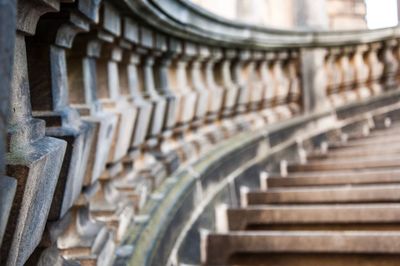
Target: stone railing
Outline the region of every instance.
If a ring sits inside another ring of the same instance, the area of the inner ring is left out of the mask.
[[[397,89],[399,83],[400,33],[398,28],[359,32],[295,32],[259,28],[225,21],[180,0],[116,0],[112,1],[84,0],[61,1],[57,0],[19,0],[17,4],[12,0],[0,4],[0,45],[1,109],[0,130],[4,133],[0,141],[0,191],[1,207],[0,217],[1,265],[45,264],[54,265],[63,261],[75,261],[87,265],[110,265],[113,261],[116,248],[123,244],[131,225],[143,218],[141,210],[166,178],[190,163],[199,159],[222,141],[244,132],[248,132],[300,115],[334,108]]]

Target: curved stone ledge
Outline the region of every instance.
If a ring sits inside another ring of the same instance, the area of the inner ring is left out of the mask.
[[[400,28],[397,27],[365,31],[367,30],[313,32],[297,30],[285,30],[261,27],[236,22],[219,17],[193,4],[186,0],[149,0],[141,1],[123,0],[132,10],[134,14],[139,16],[150,25],[156,26],[161,24],[164,26],[162,30],[172,35],[177,35],[182,38],[186,38],[196,41],[216,45],[223,45],[228,47],[237,46],[257,48],[305,47],[348,45],[372,42],[399,37],[400,35]]]

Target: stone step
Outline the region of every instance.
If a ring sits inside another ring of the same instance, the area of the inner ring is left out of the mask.
[[[322,163],[333,163],[337,164],[352,163],[359,163],[375,161],[389,161],[395,159],[400,159],[400,154],[396,155],[388,155],[384,154],[380,155],[372,154],[373,155],[368,155],[355,157],[347,158],[333,158],[315,159],[307,161],[306,164],[312,164],[321,162]]]
[[[294,164],[288,166],[288,172],[309,171],[332,171],[343,170],[360,169],[383,168],[389,168],[400,167],[400,157],[393,156],[389,157],[375,157],[363,159],[364,158],[358,159],[335,159],[331,161],[328,160],[312,161],[305,164]]]
[[[364,139],[365,138],[356,140],[351,140],[344,142],[332,142],[328,144],[330,150],[331,149],[338,149],[350,147],[363,147],[367,148],[382,145],[388,145],[399,144],[400,140],[394,140],[382,138],[377,139],[373,138],[369,139],[368,138]]]
[[[392,145],[377,145],[373,147],[367,147],[369,148],[361,147],[344,147],[340,149],[330,149],[327,153],[323,154],[319,151],[314,151],[307,155],[307,158],[311,160],[315,159],[338,158],[345,158],[364,157],[374,155],[384,155],[388,156],[390,155],[395,156],[400,154],[400,144],[394,144]]]
[[[395,202],[400,202],[400,185],[392,184],[387,185],[361,185],[353,186],[349,185],[341,186],[315,187],[285,188],[278,188],[270,189],[267,191],[258,191],[250,192],[246,194],[248,204],[251,205],[270,204],[274,203],[281,204],[296,203],[300,204],[321,203],[354,203]]]
[[[343,145],[349,144],[352,146],[360,146],[376,144],[386,144],[391,143],[391,144],[395,143],[399,143],[400,139],[400,135],[396,134],[392,133],[394,134],[379,136],[374,136],[358,138],[350,140],[346,143]],[[343,143],[338,143],[339,145]]]
[[[311,265],[320,266],[327,265],[356,266],[360,265],[367,266],[399,265],[400,261],[400,232],[394,231],[370,231],[366,232],[350,231],[337,232],[327,231],[303,231],[299,232],[295,231],[288,232],[280,231],[265,232],[255,231],[237,231],[228,233],[216,233],[210,234],[203,238],[203,252],[202,256],[204,265],[273,265],[286,266]]]
[[[400,123],[397,123],[387,128],[376,129],[372,129],[370,133],[371,134],[366,137],[384,136],[395,135],[400,133]]]
[[[343,171],[311,172],[302,172],[290,173],[288,177],[273,176],[260,182],[267,182],[266,187],[271,188],[281,187],[314,186],[334,185],[357,184],[375,184],[400,183],[400,169],[372,169],[374,170],[354,171],[349,170],[347,171]]]
[[[265,205],[249,206],[245,208],[229,208],[227,211],[228,224],[229,230],[308,230],[343,230],[349,227],[353,230],[389,230],[400,229],[400,204],[395,203],[393,204],[344,204],[332,205],[328,204],[320,205]]]

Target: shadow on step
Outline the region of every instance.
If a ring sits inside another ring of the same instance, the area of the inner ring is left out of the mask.
[[[400,255],[394,255],[386,254],[382,255],[362,254],[323,254],[325,253],[317,254],[289,253],[284,254],[280,253],[268,254],[238,253],[231,256],[229,260],[229,265],[242,266],[248,265],[259,266],[314,266],[389,266],[400,266]]]

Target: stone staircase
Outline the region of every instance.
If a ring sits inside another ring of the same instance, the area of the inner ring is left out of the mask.
[[[218,221],[217,232],[204,234],[202,238],[202,257],[203,265],[233,265],[314,266],[400,265],[400,127],[396,124],[384,129],[376,129],[363,136],[345,138],[341,141],[329,142],[327,151],[316,150],[309,153],[306,162],[288,165],[283,174],[268,175],[264,173],[260,179],[261,189],[242,193],[241,207],[237,208],[230,207],[224,209],[226,221]]]

